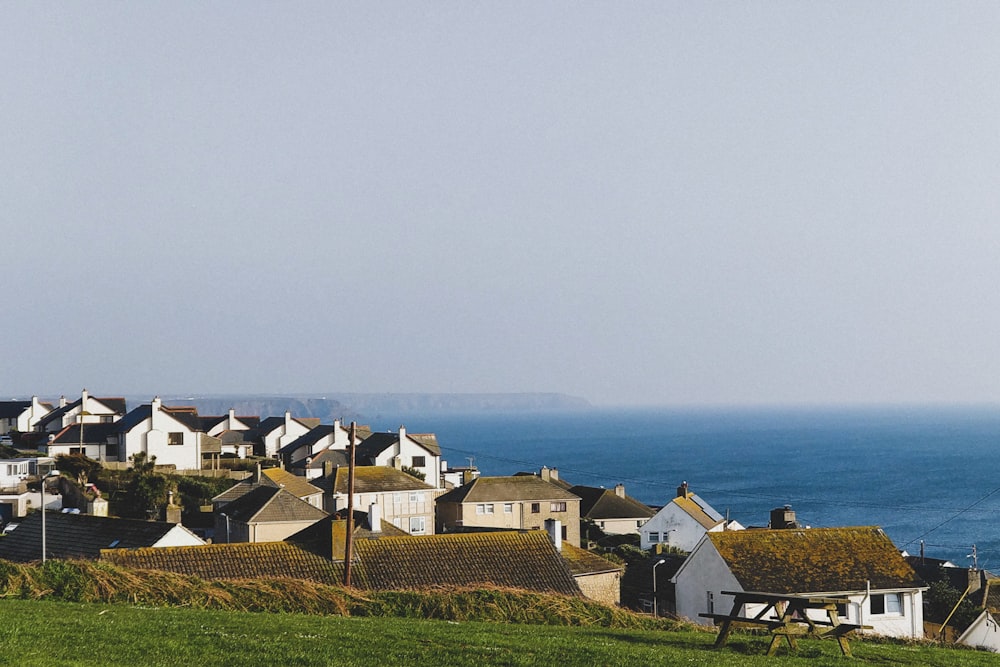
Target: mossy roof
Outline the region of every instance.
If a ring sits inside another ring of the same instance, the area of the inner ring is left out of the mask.
[[[689,493],[685,496],[679,496],[674,498],[671,502],[677,506],[694,519],[703,527],[708,531],[724,521],[721,515],[697,495],[693,493]]]
[[[890,589],[922,587],[923,583],[892,542],[879,527],[870,526],[834,528],[725,531],[706,534],[744,590],[777,593],[826,593],[865,590],[868,585],[873,589]]]
[[[472,503],[518,501],[569,500],[579,501],[579,497],[556,485],[534,476],[508,476],[506,477],[480,477],[439,497],[438,502]]]
[[[343,566],[290,542],[271,542],[267,543],[247,543],[215,544],[202,546],[129,549],[105,549],[100,552],[100,559],[128,568],[169,571],[209,580],[228,579],[246,579],[283,576],[330,584],[340,584],[343,579]]]
[[[625,566],[617,564],[587,550],[571,545],[564,541],[562,545],[561,555],[568,565],[573,575],[578,576],[589,575],[610,572],[621,572]]]
[[[262,471],[262,482],[271,484],[287,491],[300,498],[306,498],[318,494],[322,494],[322,489],[310,484],[304,477],[293,474],[280,468],[270,468]]]
[[[432,486],[414,476],[388,466],[355,466],[354,494],[407,491],[433,490]],[[349,469],[341,466],[330,476],[334,478],[332,484],[327,477],[325,484],[335,493],[347,494],[348,490],[348,481]]]
[[[388,590],[421,589],[445,586],[492,585],[577,596],[581,594],[567,563],[559,554],[544,531],[507,531],[364,539],[356,540],[354,548],[370,588]]]
[[[220,508],[220,511],[237,521],[248,524],[255,523],[269,523],[315,521],[327,516],[326,512],[314,506],[283,489],[269,486],[259,486],[250,492]]]

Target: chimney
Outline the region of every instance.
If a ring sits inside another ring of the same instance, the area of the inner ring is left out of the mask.
[[[770,529],[787,529],[798,528],[799,524],[797,523],[796,516],[790,505],[785,505],[784,507],[773,509],[770,513]]]
[[[64,395],[61,395],[59,399],[59,407],[62,408],[66,406],[67,405],[67,401]]]
[[[545,481],[551,482],[559,480],[559,476],[557,468],[550,468],[543,466],[540,470],[540,477]]]
[[[371,532],[380,533],[381,531],[381,509],[379,503],[373,503],[369,505],[368,520]]]
[[[256,465],[253,476],[253,483],[260,483],[261,479],[262,471],[261,464],[259,461]]]
[[[682,498],[687,498],[689,491],[688,483],[686,481],[682,481],[681,485],[677,487],[677,497]]]
[[[290,428],[292,419],[290,411],[285,410],[284,419],[285,434],[287,434]]]
[[[229,422],[228,420],[227,428],[232,429],[235,423],[235,412],[234,408],[230,408],[228,414]]]
[[[168,492],[168,502],[164,510],[164,520],[168,523],[179,524],[181,521],[181,510],[180,506],[174,504],[174,492],[172,490]]]
[[[89,396],[88,390],[83,389],[81,393],[81,411],[85,411]]]
[[[562,536],[561,523],[559,520],[551,519],[546,519],[544,522],[545,529],[548,533],[550,538],[554,545],[557,551],[561,552],[562,548]]]
[[[625,498],[626,494],[625,493],[625,486],[619,482],[614,488],[615,495],[620,498]]]

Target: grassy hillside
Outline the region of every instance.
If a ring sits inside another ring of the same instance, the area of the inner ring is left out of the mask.
[[[147,608],[134,606],[0,599],[0,664],[22,667],[64,665],[283,665],[445,665],[518,665],[671,665],[808,666],[880,665],[966,667],[997,665],[997,656],[980,652],[890,643],[852,641],[854,660],[843,658],[834,642],[802,641],[798,656],[764,657],[765,638],[736,635],[728,648],[713,650],[714,634],[690,630],[669,631],[418,620],[403,618],[366,618],[239,612],[183,608]]]

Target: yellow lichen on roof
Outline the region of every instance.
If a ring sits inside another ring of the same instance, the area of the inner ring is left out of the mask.
[[[837,528],[727,531],[707,534],[709,538],[744,590],[783,593],[805,593],[863,591],[869,586],[875,589],[905,588],[923,585],[910,565],[905,561],[891,541],[878,526]]]
[[[560,553],[567,563],[574,576],[624,570],[624,566],[613,562],[591,552],[564,542]]]
[[[305,498],[309,496],[322,493],[322,490],[312,485],[303,477],[291,473],[280,468],[270,468],[262,471],[262,475],[272,482],[277,487],[282,488],[300,498]]]
[[[354,490],[356,494],[393,491],[428,490],[434,488],[422,480],[389,466],[356,466],[354,476]],[[348,468],[337,468],[334,486],[334,493],[347,493],[348,487]]]
[[[675,497],[672,502],[697,521],[702,526],[708,530],[713,528],[723,522],[708,515],[702,507],[691,499],[692,493],[685,497]]]

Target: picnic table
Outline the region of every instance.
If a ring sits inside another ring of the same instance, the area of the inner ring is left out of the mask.
[[[721,591],[725,595],[731,595],[734,599],[730,614],[704,613],[699,615],[722,623],[714,646],[719,647],[726,644],[733,622],[767,627],[772,636],[767,652],[768,657],[774,655],[782,638],[786,640],[791,651],[797,650],[796,637],[831,638],[838,642],[843,655],[852,657],[846,636],[854,630],[871,627],[840,622],[838,606],[848,603],[847,597],[814,597],[799,595],[741,591]],[[763,608],[754,617],[740,616],[745,604],[763,604]],[[810,618],[808,610],[824,610],[826,619]]]

